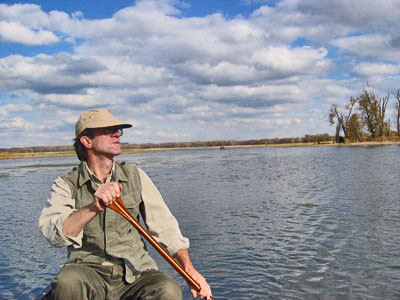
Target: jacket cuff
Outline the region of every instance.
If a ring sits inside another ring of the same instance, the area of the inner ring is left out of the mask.
[[[73,210],[67,214],[63,215],[59,218],[57,223],[55,227],[56,227],[58,239],[60,240],[61,244],[60,246],[68,246],[72,245],[75,248],[81,248],[82,246],[83,230],[76,236],[75,237],[64,234],[62,230],[62,226],[65,221],[69,216],[69,215],[75,211],[77,210],[75,209]]]
[[[185,237],[181,237],[180,239],[176,240],[172,243],[170,245],[166,245],[166,246],[167,251],[172,255],[170,256],[175,256],[176,252],[177,252],[182,249],[188,249],[190,245],[189,239]]]

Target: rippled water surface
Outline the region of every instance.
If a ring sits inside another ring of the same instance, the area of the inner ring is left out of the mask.
[[[123,155],[117,159],[137,164],[149,174],[160,190],[169,206],[180,223],[182,231],[191,241],[190,252],[195,265],[213,286],[214,299],[400,299],[400,146],[395,146],[373,147],[270,148],[270,147],[173,151],[135,155]],[[79,162],[74,158],[41,158],[0,161],[1,214],[0,221],[0,299],[33,299],[50,281],[66,258],[66,250],[50,247],[37,230],[37,221],[53,180],[66,172]],[[184,290],[184,299],[192,299],[182,278],[155,253],[151,251],[162,269],[177,279]]]

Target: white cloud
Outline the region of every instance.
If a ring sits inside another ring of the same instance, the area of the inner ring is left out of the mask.
[[[382,76],[387,75],[395,75],[400,73],[400,65],[389,64],[383,63],[361,63],[353,67],[352,71],[355,75],[363,77],[368,77],[380,75]]]
[[[236,105],[240,107],[269,107],[284,103],[294,103],[301,99],[301,92],[295,85],[275,85],[251,87],[247,86],[235,86],[221,87],[214,85],[210,85],[198,94],[199,97],[207,101],[214,101],[220,103],[228,103]]]
[[[174,140],[185,139],[190,135],[184,134],[171,133],[164,131],[159,131],[155,132],[155,134],[156,137],[161,137],[161,138],[169,140]]]
[[[23,118],[17,117],[9,119],[0,119],[0,128],[5,129],[14,129],[12,130],[19,129],[28,129],[32,127],[32,124],[28,122],[26,122]]]
[[[0,106],[0,115],[3,116],[9,116],[12,114],[20,112],[28,112],[33,110],[32,106],[27,104],[7,104],[3,106]]]
[[[3,41],[8,42],[25,44],[26,45],[43,45],[56,43],[60,40],[51,32],[46,30],[42,30],[34,31],[17,23],[0,21],[0,35]]]
[[[285,119],[280,119],[276,120],[276,123],[279,125],[291,125],[292,121],[293,120]]]
[[[252,16],[252,21],[266,29],[272,30],[271,38],[276,41],[289,42],[301,37],[322,41],[328,41],[332,38],[340,36],[344,36],[350,33],[361,32],[373,30],[380,30],[383,32],[392,31],[393,33],[397,31],[397,23],[400,16],[400,4],[398,0],[380,1],[369,0],[351,1],[344,0],[332,1],[306,0],[284,0],[278,2],[275,7],[263,6],[254,12]]]
[[[368,34],[356,36],[352,36],[334,39],[331,44],[352,55],[356,55],[360,57],[368,58],[392,60],[400,61],[400,55],[398,51],[399,44],[397,48],[392,46],[392,38],[386,32],[381,34]]]
[[[326,60],[327,50],[323,48],[315,49],[308,47],[295,48],[283,47],[270,47],[267,49],[259,49],[254,52],[252,56],[252,60],[255,64],[259,64],[271,70],[276,72],[275,76],[284,75],[288,76],[292,75],[303,74],[321,73],[329,70],[330,64],[329,60]]]
[[[25,57],[18,55],[13,55],[0,59],[0,89],[5,90],[30,90],[40,94],[65,93],[73,94],[95,85],[90,79],[88,75],[105,70],[104,66],[92,58],[87,58],[73,57],[63,53],[52,56],[42,54],[32,57]]]
[[[16,4],[12,5],[0,4],[0,19],[9,21],[14,22],[20,23],[28,27],[35,28],[39,28],[46,25],[48,23],[47,14],[41,10],[40,6],[35,4]]]

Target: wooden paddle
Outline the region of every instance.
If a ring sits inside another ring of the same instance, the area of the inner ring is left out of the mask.
[[[117,197],[116,201],[115,201],[110,205],[108,207],[120,214],[128,220],[138,231],[141,235],[145,237],[148,242],[155,248],[168,263],[198,292],[200,291],[200,285],[183,269],[181,265],[177,263],[171,255],[154,239],[146,229],[142,227],[138,221],[130,214],[120,197]],[[215,300],[211,297],[210,298],[211,300]]]

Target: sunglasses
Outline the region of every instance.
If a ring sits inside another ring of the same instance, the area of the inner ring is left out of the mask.
[[[114,133],[119,132],[120,136],[124,135],[123,134],[123,128],[119,127],[106,127],[108,128],[103,128],[104,132],[104,134],[109,135],[116,134]]]

